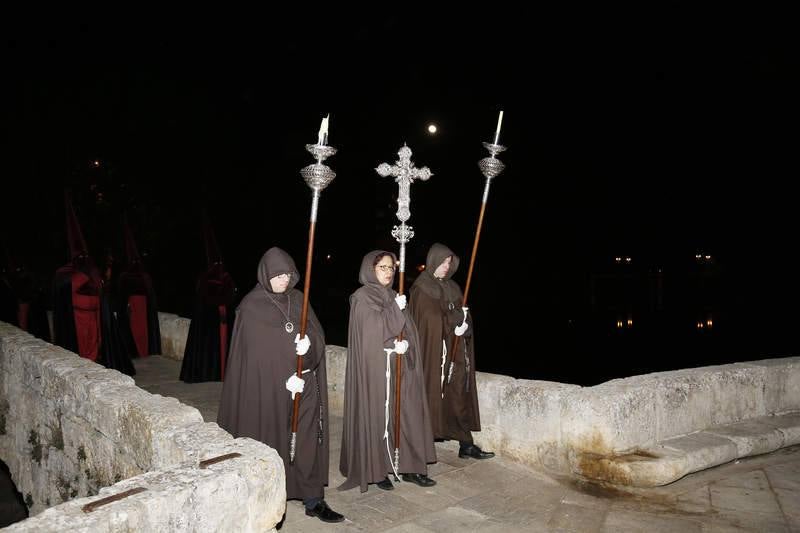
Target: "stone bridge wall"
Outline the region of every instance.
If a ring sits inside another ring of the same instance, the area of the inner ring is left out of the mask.
[[[710,428],[770,415],[776,415],[800,410],[800,356],[655,373],[614,380],[590,387],[535,380],[517,379],[501,375],[478,372],[477,377],[482,429],[474,438],[479,445],[524,463],[564,473],[575,473],[576,455],[617,456],[635,452],[672,437],[682,436]],[[342,415],[346,348],[329,345],[327,351],[329,400],[331,413]],[[162,315],[162,345],[181,347],[180,352],[168,356],[181,359],[189,321],[174,315]],[[173,331],[179,338],[169,338]]]
[[[131,378],[35,338],[10,325],[0,322],[0,453],[33,517],[12,526],[9,531],[62,531],[68,527],[93,531],[128,530],[157,531],[194,530],[270,531],[281,518],[285,504],[285,486],[282,462],[275,451],[251,439],[234,439],[215,424],[203,422],[200,412],[171,398],[153,395],[135,386]],[[85,514],[80,507],[105,495],[112,495],[134,487],[144,487],[148,490]],[[201,470],[199,461],[235,452],[243,454]]]

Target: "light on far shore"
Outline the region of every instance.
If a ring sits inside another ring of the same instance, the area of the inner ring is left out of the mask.
[[[434,124],[429,124],[427,128],[427,130],[430,134],[434,134],[437,133],[438,129],[436,125]]]

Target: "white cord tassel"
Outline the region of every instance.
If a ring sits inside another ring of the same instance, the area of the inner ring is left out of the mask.
[[[443,338],[442,342],[443,352],[442,350],[441,371],[440,386],[441,396],[443,399],[444,393],[443,384],[445,375],[444,370],[446,362],[447,352],[446,342]]]
[[[388,438],[389,438],[388,430],[389,420],[390,390],[391,392],[391,354],[394,353],[394,349],[387,349],[385,348],[387,364],[386,369],[386,390],[385,413],[385,429],[383,438],[385,439],[388,458],[396,479],[399,479],[399,475],[397,469],[393,460]]]

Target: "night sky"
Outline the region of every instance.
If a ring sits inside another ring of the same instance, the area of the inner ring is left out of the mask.
[[[446,15],[408,9],[387,13],[316,13],[308,5],[283,14],[205,13],[206,20],[160,16],[70,16],[57,20],[5,17],[0,45],[3,69],[0,108],[3,183],[0,244],[49,286],[54,270],[67,261],[62,189],[70,188],[91,252],[100,263],[106,247],[122,255],[121,212],[126,211],[156,284],[162,310],[189,316],[194,279],[205,267],[200,212],[208,208],[226,262],[243,295],[254,285],[257,261],[268,246],[281,245],[304,267],[310,194],[298,171],[312,161],[303,145],[314,142],[322,115],[331,114],[329,142],[340,151],[327,162],[338,174],[321,198],[311,298],[332,343],[346,344],[347,297],[356,287],[360,259],[369,249],[397,247],[390,236],[398,186],[373,171],[380,162],[394,162],[404,141],[412,148],[414,162],[435,172],[430,181],[412,185],[412,223],[417,234],[408,249],[410,275],[432,242],[441,241],[460,253],[463,267],[455,279],[464,282],[484,180],[477,167],[502,109],[505,172],[494,180],[470,300],[475,314],[479,369],[525,377],[586,384],[649,371],[797,353],[796,203],[799,46],[786,12],[701,11],[691,4],[672,3],[652,11],[511,12],[500,6]],[[625,303],[590,305],[592,280],[634,279]],[[660,268],[664,275],[664,310],[653,312],[646,281]],[[714,334],[699,335],[693,328],[698,309],[714,311]],[[620,307],[634,311],[636,327],[621,334],[611,324]],[[696,264],[697,253],[714,257],[710,267]],[[615,256],[630,256],[633,262],[620,271]],[[440,128],[435,137],[426,132],[429,122]]]

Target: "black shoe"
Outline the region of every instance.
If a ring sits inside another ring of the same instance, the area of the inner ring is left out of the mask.
[[[471,445],[465,448],[460,448],[458,456],[462,458],[486,459],[494,457],[496,455],[492,452],[486,452],[481,450],[477,445]]]
[[[306,508],[305,514],[309,516],[315,516],[324,522],[333,523],[341,522],[344,520],[344,516],[332,510],[323,499],[316,506],[311,509]]]
[[[426,475],[420,474],[413,473],[409,474],[402,474],[402,479],[407,482],[412,482],[419,486],[424,487],[430,487],[434,486],[438,483]]]
[[[383,490],[392,490],[395,488],[394,487],[388,476],[385,479],[377,483],[377,487]]]

